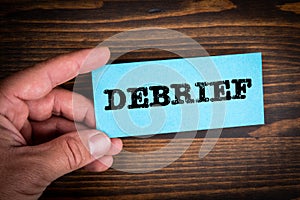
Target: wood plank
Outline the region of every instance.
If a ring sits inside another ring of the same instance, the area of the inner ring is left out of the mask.
[[[204,159],[199,159],[198,154],[199,148],[203,142],[203,138],[199,138],[195,139],[189,149],[185,152],[183,156],[171,165],[157,171],[141,174],[133,174],[117,171],[113,169],[103,173],[93,173],[82,171],[75,172],[61,178],[51,185],[51,187],[45,192],[46,199],[57,196],[79,197],[89,195],[98,199],[103,199],[107,197],[111,199],[122,199],[135,198],[139,199],[166,198],[193,198],[191,197],[214,198],[228,197],[249,199],[270,196],[276,199],[282,199],[294,198],[300,195],[300,188],[299,184],[300,176],[300,158],[298,155],[300,151],[300,137],[265,137],[260,139],[250,138],[220,138],[215,147]],[[162,147],[170,141],[163,139],[156,139],[152,140],[144,139],[125,139],[125,150],[129,151],[131,150],[140,152],[155,150],[154,146],[158,146]],[[151,165],[152,162],[161,162],[170,155],[165,154],[144,164]],[[182,139],[182,143],[186,142],[190,139]],[[171,149],[169,154],[175,153]]]
[[[41,199],[71,199],[75,198],[88,199],[222,199],[291,199],[300,197],[300,129],[299,125],[300,97],[300,63],[299,59],[300,45],[299,1],[281,1],[201,0],[167,0],[163,1],[135,0],[73,1],[53,1],[47,0],[39,1],[23,0],[9,1],[3,0],[0,9],[0,49],[0,80],[18,71],[60,54],[84,48],[93,48],[101,42],[117,33],[135,28],[157,26],[179,31],[194,39],[204,47],[210,55],[218,55],[253,52],[263,52],[263,70],[265,117],[266,125],[224,129],[221,136],[213,150],[203,159],[199,159],[199,150],[207,131],[198,131],[195,139],[187,138],[179,140],[181,145],[175,146],[158,155],[150,157],[144,163],[135,163],[127,157],[115,157],[116,165],[138,170],[144,167],[150,169],[178,154],[182,149],[182,145],[192,144],[182,156],[170,165],[157,171],[140,174],[133,174],[111,169],[103,173],[92,173],[80,170],[62,177],[50,185]],[[174,134],[157,135],[148,139],[136,138],[124,138],[124,149],[131,152],[144,153],[158,150],[174,140]],[[115,63],[149,60],[177,58],[176,54],[155,49],[143,49],[122,55]],[[169,49],[179,51],[189,57],[198,56],[194,48],[177,39]],[[87,96],[91,97],[91,88],[90,75],[83,75],[81,79],[75,79],[81,83],[77,91]],[[144,41],[150,38],[161,48],[167,47],[165,38],[155,35],[136,35],[139,40]],[[112,50],[121,50],[135,41],[128,40],[111,46]],[[61,87],[72,90],[74,83],[73,79]],[[143,159],[143,155],[138,155],[134,158],[138,161]],[[216,140],[210,137],[210,142]]]

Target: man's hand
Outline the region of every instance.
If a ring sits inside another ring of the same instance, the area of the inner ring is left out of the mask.
[[[58,57],[32,67],[18,73],[4,80],[0,86],[0,174],[1,178],[0,185],[0,199],[37,199],[51,182],[63,175],[84,166],[87,170],[94,171],[103,171],[109,168],[112,164],[112,156],[120,152],[122,148],[122,141],[119,139],[109,139],[105,134],[95,130],[95,123],[93,105],[89,100],[82,96],[63,89],[56,88],[57,86],[75,77],[80,73],[85,73],[105,64],[108,60],[110,55],[108,48],[99,48],[92,50],[84,50]],[[73,110],[72,99],[74,95],[81,106]],[[78,126],[81,129],[78,131],[75,126],[75,122],[80,122],[84,125]]]

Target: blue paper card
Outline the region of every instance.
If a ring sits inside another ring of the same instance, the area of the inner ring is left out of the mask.
[[[97,69],[92,72],[92,77],[96,124],[97,129],[107,133],[111,138],[118,137],[135,136],[190,131],[264,124],[263,84],[262,79],[262,53],[249,53],[232,55],[175,59],[115,64],[110,64]]]

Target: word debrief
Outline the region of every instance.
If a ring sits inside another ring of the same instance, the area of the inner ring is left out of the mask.
[[[252,84],[252,80],[249,78],[244,79],[238,79],[226,80],[211,82],[196,82],[193,87],[197,87],[198,93],[197,99],[193,99],[191,93],[191,85],[187,83],[177,84],[172,84],[168,87],[164,85],[157,85],[146,87],[128,88],[126,92],[130,95],[130,104],[126,107],[129,109],[136,109],[153,107],[158,106],[162,106],[182,104],[187,103],[187,104],[196,103],[222,101],[236,99],[246,99],[246,94],[247,88],[251,88]],[[123,109],[127,101],[125,92],[120,89],[106,89],[102,92],[107,95],[108,99],[108,105],[103,109],[107,110],[116,110]],[[207,87],[212,87],[213,91],[213,96],[209,97],[207,96],[206,91]],[[148,98],[150,91],[152,94],[152,99]],[[234,93],[230,92],[231,87],[234,87]],[[173,95],[170,94],[170,90],[172,90]]]

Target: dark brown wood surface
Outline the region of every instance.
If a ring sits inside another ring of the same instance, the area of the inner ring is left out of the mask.
[[[1,29],[0,34],[1,54],[0,79],[4,78],[20,70],[57,55],[84,48],[91,48],[115,34],[135,28],[155,26],[177,30],[194,39],[202,45],[210,55],[218,55],[253,52],[263,52],[263,70],[265,113],[265,125],[224,129],[221,136],[213,150],[201,160],[198,155],[206,131],[199,131],[195,139],[190,138],[180,139],[182,143],[193,142],[189,149],[176,161],[164,168],[153,172],[134,174],[111,169],[103,173],[93,173],[79,170],[60,178],[48,187],[41,199],[71,199],[75,198],[90,199],[235,199],[294,199],[300,196],[300,62],[299,58],[300,48],[300,1],[265,0],[246,1],[236,0],[192,0],[182,1],[172,0],[164,1],[136,0],[80,1],[52,1],[48,0],[36,1],[23,0],[13,1],[2,0],[0,16]],[[124,150],[135,152],[153,151],[165,146],[172,140],[174,134],[152,136],[151,138],[126,138],[124,140]],[[124,62],[174,58],[178,55],[155,49],[145,49],[129,53],[119,58],[116,62]],[[178,41],[174,41],[174,49],[182,51],[187,56],[196,56],[195,52]],[[153,164],[163,162],[166,155],[149,158],[143,165],[151,168]],[[80,91],[84,92],[89,84],[89,75],[85,75]],[[170,157],[180,150],[175,147],[166,154]],[[69,81],[64,87],[72,89],[73,82]],[[154,35],[152,40],[160,42],[158,35]],[[132,169],[138,169],[141,165],[131,165]],[[145,35],[144,40],[149,39]]]

